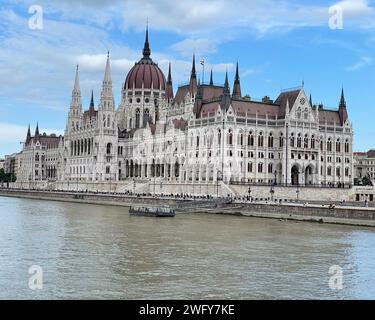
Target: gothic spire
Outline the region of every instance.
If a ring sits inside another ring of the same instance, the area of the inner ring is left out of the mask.
[[[191,74],[191,78],[196,78],[196,73],[195,58],[195,52],[193,55],[192,67]]]
[[[80,92],[79,76],[79,68],[78,63],[76,67],[76,72],[74,86],[74,91],[79,92]]]
[[[79,79],[79,68],[77,64],[75,76],[74,85],[72,92],[71,107],[72,108],[81,108],[81,93]]]
[[[109,51],[108,51],[107,55],[107,59],[106,64],[104,78],[103,83],[110,84],[112,83],[111,76],[110,60]]]
[[[171,62],[169,62],[168,76],[167,83],[168,83],[172,84],[171,69]]]
[[[29,123],[28,128],[27,135],[25,143],[28,144],[31,138],[30,124]]]
[[[151,54],[150,45],[149,47],[148,31],[148,24],[147,22],[146,30],[146,34],[144,46],[143,51],[143,58],[149,58]]]
[[[39,132],[38,121],[37,124],[35,132],[35,137],[39,137]]]
[[[92,111],[94,110],[94,102],[93,91],[92,89],[91,97],[90,106],[89,110]]]
[[[213,85],[213,72],[211,67],[210,79],[210,83],[208,84]]]
[[[346,103],[344,95],[344,89],[342,88],[340,101],[339,108],[339,114],[341,122],[341,125],[343,125],[348,118],[347,108],[346,107]]]
[[[195,60],[195,52],[193,55],[192,67],[190,81],[189,85],[190,87],[190,93],[193,95],[197,93],[197,79],[196,75]]]
[[[171,68],[171,63],[169,62],[168,76],[166,86],[166,95],[167,99],[173,99],[173,87],[172,83]]]
[[[224,95],[230,95],[230,91],[228,77],[228,70],[226,70],[226,74],[225,78],[224,89],[223,91]]]
[[[344,95],[344,90],[342,87],[340,102],[339,107],[343,107],[346,108],[346,103]]]
[[[237,61],[236,68],[236,73],[234,82],[233,93],[233,97],[237,98],[241,98],[241,88],[240,83],[239,70],[238,63]]]

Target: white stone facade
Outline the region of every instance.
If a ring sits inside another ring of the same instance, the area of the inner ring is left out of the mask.
[[[113,95],[109,54],[106,65],[99,106],[96,111],[92,99],[89,110],[83,112],[79,82],[78,67],[64,136],[54,143],[43,143],[31,135],[22,152],[19,180],[39,180],[103,182],[108,181],[128,183],[132,181],[151,183],[190,183],[215,184],[220,180],[227,184],[310,185],[350,186],[353,180],[353,137],[352,126],[347,115],[345,99],[342,91],[339,109],[330,110],[314,105],[307,95],[303,86],[281,92],[275,102],[266,97],[260,102],[241,95],[238,65],[233,91],[231,95],[227,76],[224,85],[214,85],[211,77],[209,84],[197,84],[194,60],[189,84],[179,87],[174,96],[170,68],[167,80],[158,66],[151,59],[147,36],[142,58],[129,73],[121,90],[121,102],[116,111]],[[36,153],[44,159],[36,161]]]

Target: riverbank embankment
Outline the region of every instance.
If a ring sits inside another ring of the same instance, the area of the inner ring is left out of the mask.
[[[323,204],[278,203],[260,202],[253,202],[237,203],[235,202],[231,204],[221,204],[220,207],[209,207],[189,206],[177,209],[177,213],[203,213],[233,215],[239,216],[278,219],[282,221],[290,220],[350,225],[371,227],[375,227],[375,208],[371,208],[351,206],[331,206]],[[0,196],[14,197],[31,199],[44,200],[61,201],[92,204],[122,206],[127,207],[134,205],[152,205],[156,206],[165,205],[176,206],[182,202],[190,202],[198,200],[187,199],[183,200],[166,196],[162,197],[142,196],[137,196],[118,194],[62,192],[54,191],[28,190],[0,189]]]

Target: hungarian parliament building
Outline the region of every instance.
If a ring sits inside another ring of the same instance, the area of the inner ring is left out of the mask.
[[[260,101],[242,95],[238,63],[231,91],[227,72],[223,86],[214,84],[212,70],[209,83],[200,83],[197,77],[194,55],[189,83],[179,87],[174,95],[170,63],[167,77],[152,59],[147,29],[142,58],[129,70],[121,89],[121,102],[117,108],[114,100],[109,53],[107,58],[99,103],[95,106],[93,93],[88,108],[82,106],[78,65],[76,73],[64,136],[49,135],[39,132],[38,125],[33,136],[29,128],[19,158],[17,181],[53,181],[60,182],[75,181],[86,182],[157,181],[161,183],[195,183],[214,184],[220,181],[226,184],[315,185],[351,185],[353,178],[353,130],[349,120],[343,89],[338,100],[338,107],[332,110],[313,103],[311,97],[306,94],[304,86],[282,91],[275,100],[265,97]]]

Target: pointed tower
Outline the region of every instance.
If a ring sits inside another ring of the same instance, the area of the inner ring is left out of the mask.
[[[114,105],[114,101],[112,87],[111,71],[110,64],[110,57],[109,52],[108,50],[107,57],[107,58],[102,86],[101,94],[100,99],[100,103],[99,110],[103,112],[113,112],[115,108]]]
[[[213,72],[211,67],[210,80],[209,85],[211,85],[212,87],[213,83]]]
[[[343,125],[348,118],[347,108],[346,107],[346,103],[344,95],[344,89],[342,88],[340,101],[339,106],[339,114],[341,122],[341,125]]]
[[[65,133],[65,135],[68,135],[70,131],[75,130],[80,127],[81,122],[82,110],[82,106],[81,93],[79,79],[79,68],[77,64],[76,70],[74,84],[72,92],[72,96],[70,106]]]
[[[82,109],[81,94],[80,86],[79,81],[79,68],[77,64],[76,71],[74,85],[72,93],[71,106],[71,108],[80,109]]]
[[[89,110],[89,115],[90,117],[94,117],[95,115],[95,107],[94,103],[93,88],[92,90],[90,103]]]
[[[25,145],[29,144],[29,143],[31,139],[31,138],[30,123],[28,126],[27,137],[26,135]]]
[[[144,46],[143,51],[143,58],[145,59],[149,59],[151,54],[151,50],[149,44],[148,29],[148,25],[147,23],[146,30],[146,34]]]
[[[34,136],[35,137],[35,141],[37,141],[39,139],[40,135],[39,131],[38,122],[37,124]]]
[[[228,69],[226,72],[224,87],[223,92],[221,103],[222,104],[220,104],[223,111],[225,112],[227,111],[229,107],[231,102],[230,91],[229,83],[228,78]]]
[[[233,98],[241,98],[241,90],[240,81],[239,72],[238,63],[237,61],[236,69],[236,73],[235,77],[233,91],[233,95],[232,93]]]
[[[96,142],[98,145],[98,152],[96,170],[95,174],[103,181],[113,180],[114,181],[118,179],[117,149],[118,147],[118,129],[117,118],[115,108],[115,103],[112,89],[112,85],[110,61],[110,55],[108,51],[100,98],[100,104],[98,110],[98,124],[99,134],[96,138]]]
[[[173,95],[173,87],[171,73],[171,64],[169,61],[169,65],[168,76],[166,86],[166,97],[168,101],[170,101],[172,100],[174,96]]]
[[[195,52],[193,55],[192,67],[190,79],[189,85],[190,89],[190,93],[193,95],[195,95],[197,92],[197,78],[196,74],[195,59]]]

